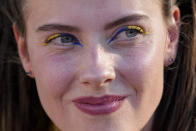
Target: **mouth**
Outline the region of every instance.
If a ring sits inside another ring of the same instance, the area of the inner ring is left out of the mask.
[[[77,98],[73,100],[72,101],[77,108],[81,111],[88,114],[93,115],[104,115],[109,114],[118,110],[122,105],[126,97],[126,96],[109,95],[104,95],[106,96],[98,97],[83,97]]]

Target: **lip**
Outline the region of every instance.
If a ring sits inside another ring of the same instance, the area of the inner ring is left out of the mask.
[[[92,115],[104,115],[109,114],[118,110],[122,105],[126,97],[126,96],[109,95],[104,95],[106,96],[99,97],[95,97],[89,96],[91,97],[83,97],[77,98],[73,100],[72,101],[77,108],[83,112]]]

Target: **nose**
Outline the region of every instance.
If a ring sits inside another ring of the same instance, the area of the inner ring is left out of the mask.
[[[94,67],[94,70],[90,69],[92,70],[89,69],[88,71],[84,71],[86,72],[81,76],[80,81],[84,86],[94,87],[96,88],[103,87],[110,83],[115,79],[115,75],[114,75],[113,71],[105,70],[107,69],[100,68],[96,70],[97,67]]]
[[[97,89],[98,88],[107,86],[108,84],[112,82],[115,78],[116,77],[114,68],[113,64],[113,60],[111,59],[111,55],[103,50],[97,47],[98,48],[92,49],[90,50],[86,56],[85,60],[83,62],[84,67],[81,73],[80,74],[80,83],[84,86],[93,87]]]

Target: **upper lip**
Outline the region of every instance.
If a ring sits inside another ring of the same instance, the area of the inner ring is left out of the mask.
[[[126,96],[111,95],[104,95],[106,96],[99,97],[95,97],[91,96],[87,97],[83,97],[77,98],[71,101],[78,103],[85,104],[97,105],[100,104],[106,104],[111,103],[116,101],[120,101],[126,98]]]

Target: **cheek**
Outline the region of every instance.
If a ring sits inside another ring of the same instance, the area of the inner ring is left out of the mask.
[[[123,82],[125,83],[129,83],[124,86],[134,89],[134,93],[130,96],[128,100],[128,104],[126,106],[126,110],[124,111],[130,112],[131,116],[130,118],[133,123],[136,121],[135,125],[139,124],[144,126],[144,122],[145,124],[153,114],[157,107],[160,101],[162,96],[163,84],[163,46],[164,46],[163,42],[159,41],[149,41],[149,43],[144,43],[142,46],[129,50],[125,56],[118,59],[118,67],[119,76],[127,82]],[[136,119],[131,119],[133,118],[138,118]]]
[[[154,106],[155,104],[156,106],[159,101],[162,95],[163,85],[163,58],[164,60],[163,53],[163,48],[164,44],[157,41],[149,41],[148,43],[144,43],[143,46],[134,48],[133,50],[129,51],[128,55],[123,55],[127,57],[120,57],[118,63],[119,72],[120,76],[124,78],[135,91],[135,95],[134,99],[131,100],[132,102],[135,106],[136,107],[143,102],[149,103],[149,101]],[[152,99],[152,95],[153,93],[153,97]],[[148,107],[150,106],[145,106]]]
[[[37,64],[33,66],[36,82],[38,88],[38,92],[43,94],[40,95],[40,96],[44,95],[43,96],[47,95],[56,98],[54,99],[59,99],[64,93],[68,91],[71,83],[69,82],[73,80],[74,78],[75,71],[76,69],[75,64],[70,64],[71,62],[69,61],[72,61],[61,57],[57,58],[58,57],[52,58],[45,57],[45,59],[39,58],[41,59],[35,59],[37,60],[32,63],[37,63]],[[42,64],[39,64],[40,63]]]

